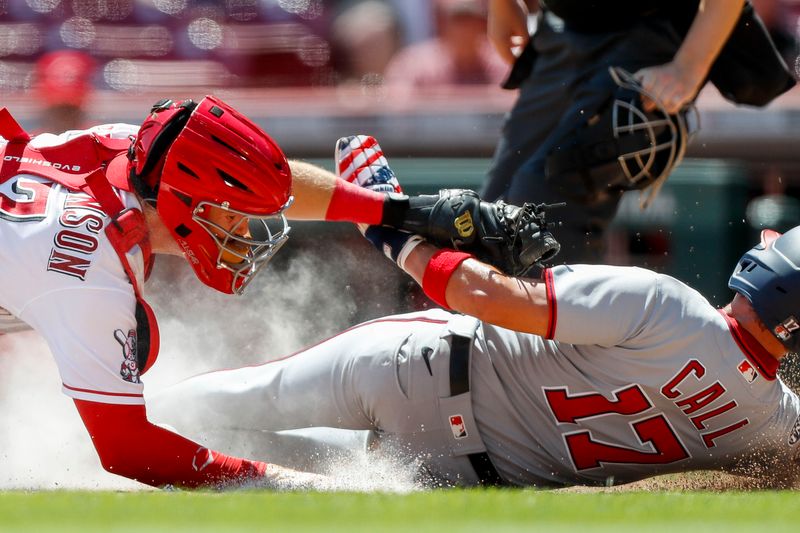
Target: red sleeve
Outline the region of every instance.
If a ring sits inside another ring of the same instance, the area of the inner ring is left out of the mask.
[[[554,338],[557,321],[557,304],[555,292],[553,275],[552,270],[549,268],[544,271],[544,276],[548,306],[548,326],[544,338],[548,339],[552,339]]]
[[[362,223],[374,225],[380,225],[382,219],[385,194],[360,187],[341,179],[337,179],[335,185],[325,217],[325,221],[346,221],[356,223]]]
[[[104,468],[109,472],[136,480],[142,483],[159,487],[167,485],[190,488],[203,487],[213,487],[260,478],[266,473],[267,464],[228,456],[208,449],[183,437],[151,423],[146,419],[145,405],[120,405],[91,402],[75,399],[75,404],[87,429]]]

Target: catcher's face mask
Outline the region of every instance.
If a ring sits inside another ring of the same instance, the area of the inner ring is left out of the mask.
[[[674,115],[668,114],[659,100],[643,88],[631,74],[620,68],[610,67],[609,74],[618,88],[598,110],[565,137],[563,142],[557,143],[558,149],[549,154],[546,163],[546,177],[559,185],[580,203],[591,204],[628,190],[651,189],[642,202],[642,208],[647,207],[674,168],[682,161],[689,141],[696,130],[697,116],[694,106],[690,105]],[[657,108],[653,111],[644,111],[642,97],[652,100]]]
[[[226,202],[219,204],[203,201],[193,210],[192,220],[204,229],[216,244],[217,254],[215,260],[216,268],[231,274],[231,292],[241,294],[260,269],[267,264],[288,239],[290,228],[284,212],[292,204],[291,196],[276,214],[261,216],[234,209]]]

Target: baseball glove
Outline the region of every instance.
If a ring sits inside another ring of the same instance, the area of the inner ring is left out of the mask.
[[[426,195],[410,197],[394,197],[385,208],[384,223],[422,236],[437,245],[451,247],[473,254],[479,259],[513,276],[523,276],[535,265],[551,260],[560,251],[560,246],[549,230],[545,218],[545,211],[554,206],[526,204],[521,208],[501,201],[493,202],[482,201],[476,192],[463,189],[443,189],[436,195]],[[386,209],[396,203],[396,217],[387,216]]]

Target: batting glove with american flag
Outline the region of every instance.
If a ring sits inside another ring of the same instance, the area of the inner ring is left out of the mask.
[[[336,175],[340,178],[364,188],[378,192],[391,193],[401,193],[402,189],[394,173],[389,166],[380,146],[375,138],[367,135],[356,135],[341,138],[336,142],[335,155]],[[421,237],[409,232],[382,226],[357,225],[358,229],[367,240],[387,257],[403,268],[405,259],[416,246],[425,240]]]
[[[344,180],[377,192],[402,192],[400,185],[375,137],[364,135],[355,135],[340,138],[336,144],[335,153],[336,175]]]

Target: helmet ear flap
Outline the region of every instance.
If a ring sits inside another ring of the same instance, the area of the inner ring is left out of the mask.
[[[754,310],[767,329],[791,352],[800,352],[800,227],[796,227],[783,234],[770,230],[763,231],[760,242],[742,256],[728,282],[729,287],[746,298],[751,304]]]

